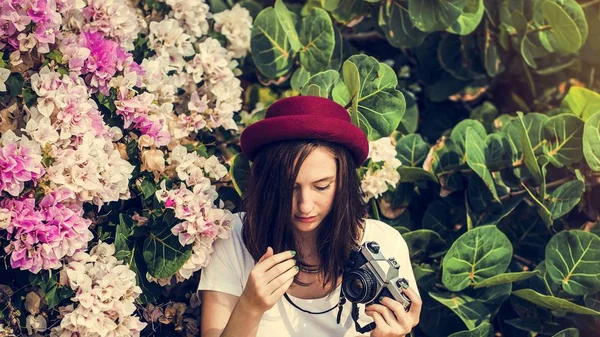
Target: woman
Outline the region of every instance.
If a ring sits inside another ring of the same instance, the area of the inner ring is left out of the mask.
[[[210,264],[202,272],[199,288],[202,292],[202,310],[201,329],[203,337],[226,336],[359,336],[359,328],[374,321],[375,325],[369,336],[406,336],[418,322],[422,302],[417,294],[407,246],[398,232],[382,222],[365,218],[366,210],[356,170],[368,157],[368,142],[363,132],[351,123],[347,111],[335,102],[319,97],[298,96],[280,100],[269,107],[263,120],[245,128],[241,138],[242,151],[253,163],[250,182],[244,197],[244,214],[233,226],[231,238],[216,242]],[[352,314],[352,304],[344,301],[340,289],[344,267],[352,248],[368,241],[377,241],[386,257],[394,257],[400,263],[400,273],[412,287],[403,291],[413,301],[408,313],[400,303],[389,297],[380,298],[380,303],[358,308],[358,317]]]

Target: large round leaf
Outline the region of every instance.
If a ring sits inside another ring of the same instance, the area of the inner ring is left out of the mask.
[[[416,46],[422,43],[427,34],[424,32],[416,28],[414,24],[410,21],[409,11],[403,7],[399,1],[395,0],[396,1],[388,1],[380,6],[379,15],[379,24],[390,44],[398,48],[408,48]]]
[[[561,167],[565,165],[570,165],[581,160],[583,155],[582,148],[582,142],[584,122],[580,118],[570,114],[562,114],[549,118],[544,124],[545,136],[549,141],[543,148],[544,152],[552,164],[557,167]]]
[[[361,0],[339,0],[339,4],[335,9],[331,11],[331,14],[335,20],[345,25],[346,24],[365,15],[365,11],[366,12],[369,5],[367,1]]]
[[[564,330],[563,330],[552,336],[553,337],[579,337],[579,331],[575,328],[569,328]]]
[[[422,165],[426,158],[429,152],[430,147],[422,138],[420,134],[410,134],[400,138],[396,143],[397,158],[400,160],[403,166],[418,167]]]
[[[449,32],[461,35],[467,35],[473,32],[477,27],[481,21],[485,10],[484,1],[482,0],[470,0],[464,7],[462,13],[458,18],[447,30]]]
[[[565,215],[579,203],[583,194],[585,186],[583,181],[577,179],[563,184],[549,194],[544,201],[544,203],[552,215],[553,219],[557,219]]]
[[[247,182],[250,178],[250,162],[243,154],[237,153],[231,160],[229,172],[234,187],[237,192],[241,197],[246,187]]]
[[[479,283],[475,287],[475,289],[493,286],[501,284],[513,283],[516,282],[526,280],[534,276],[542,274],[537,269],[532,272],[526,271],[522,272],[506,273],[499,274],[494,276]]]
[[[287,36],[278,20],[274,9],[270,7],[260,12],[256,18],[253,25],[251,37],[251,51],[254,62],[259,71],[265,76],[269,78],[277,78],[290,72],[293,64],[292,59],[292,50]]]
[[[292,49],[297,52],[303,47],[299,39],[297,28],[298,23],[298,19],[295,13],[290,12],[284,4],[282,0],[276,0],[274,7],[275,13],[282,27],[284,32],[288,38],[288,40]]]
[[[466,147],[465,151],[468,165],[483,181],[492,194],[495,200],[500,201],[498,196],[493,178],[486,164],[486,153],[488,152],[485,141],[477,134],[479,133],[472,128],[468,128],[466,134]]]
[[[411,92],[404,89],[400,89],[405,98],[406,102],[406,110],[404,115],[397,129],[400,133],[404,134],[415,133],[419,125],[419,108],[416,99],[415,95]]]
[[[471,127],[480,138],[485,139],[487,132],[484,126],[479,121],[470,119],[464,119],[455,126],[452,130],[450,137],[453,141],[455,145],[457,145],[464,155],[466,149],[467,137],[467,130]],[[467,157],[463,158],[463,162],[466,162],[466,158]]]
[[[436,300],[453,311],[457,315],[458,315],[465,324],[468,329],[473,329],[483,322],[489,320],[490,314],[485,305],[481,302],[461,293],[457,293],[443,292],[444,293],[429,292],[429,295]]]
[[[303,18],[302,23],[302,27],[300,33],[300,40],[304,47],[300,51],[300,62],[309,72],[316,73],[327,69],[333,54],[335,46],[335,40],[334,29],[329,15],[324,9],[314,8],[311,14]]]
[[[486,322],[484,322],[478,326],[474,329],[470,330],[462,331],[455,333],[452,334],[448,337],[492,337],[494,333],[494,331],[493,327],[490,323]]]
[[[543,295],[531,289],[521,289],[512,292],[512,294],[518,297],[526,300],[544,308],[556,311],[560,311],[569,312],[586,315],[600,315],[600,311],[596,311],[592,309],[575,304],[565,299],[552,296]]]
[[[583,139],[583,153],[585,157],[587,163],[593,171],[600,171],[600,110],[592,115],[586,122],[584,126]]]
[[[551,27],[548,31],[544,32],[554,51],[566,53],[575,53],[583,44],[582,35],[575,22],[564,9],[554,2],[550,1],[545,1],[542,5],[542,14],[546,23]]]
[[[548,272],[553,281],[562,284],[563,289],[570,294],[575,295],[586,295],[600,290],[600,268],[597,267],[600,262],[600,237],[594,234],[580,230],[561,231],[551,239],[546,248],[546,264]]]
[[[438,47],[438,52],[437,56],[442,67],[454,77],[462,81],[468,81],[485,77],[485,71],[474,36],[463,37],[453,34],[447,34],[442,39]]]
[[[408,8],[411,20],[417,28],[425,32],[431,32],[440,30],[444,30],[454,23],[463,12],[463,8],[468,2],[468,0],[409,0],[409,4]]]
[[[312,75],[304,67],[300,66],[294,72],[291,79],[290,84],[293,90],[300,92],[305,83],[307,82]]]
[[[303,86],[301,90],[301,94],[305,96],[316,96],[328,98],[330,93],[335,85],[339,78],[339,73],[334,70],[328,70],[323,72],[318,73],[309,78],[309,79]]]
[[[428,229],[421,229],[402,234],[409,248],[411,262],[420,262],[432,252],[436,252],[446,244],[445,240],[436,232]]]
[[[160,228],[154,228],[148,237],[145,239],[143,247],[143,257],[148,269],[149,274],[156,278],[165,278],[173,276],[183,265],[190,257],[192,252],[192,245],[182,246],[177,237],[171,233],[171,229],[167,226],[160,226]]]
[[[443,270],[442,281],[447,288],[452,291],[461,291],[470,285],[478,283],[495,275],[505,272],[512,258],[512,245],[506,236],[493,225],[489,225],[476,228],[465,233],[456,240],[446,255],[443,260]]]
[[[600,94],[586,88],[573,86],[569,90],[561,104],[561,108],[570,111],[574,114],[579,117],[585,122],[595,113],[600,111]]]
[[[359,126],[367,135],[370,140],[375,140],[385,136],[389,136],[398,126],[406,108],[406,102],[401,92],[396,89],[397,83],[397,78],[393,69],[387,65],[379,62],[374,58],[366,55],[352,55],[343,65],[343,80],[349,92],[352,103],[351,114],[355,123],[355,116]]]

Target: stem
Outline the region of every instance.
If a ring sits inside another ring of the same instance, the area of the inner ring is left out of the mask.
[[[376,220],[380,220],[380,217],[377,203],[374,197],[373,199],[372,197],[371,202],[371,207],[373,210],[374,215],[376,219]]]
[[[384,39],[386,38],[377,32],[378,31],[373,30],[365,33],[349,34],[342,35],[342,39],[346,39],[349,41],[368,41],[372,39]]]
[[[528,266],[532,267],[532,271],[536,266],[537,264],[534,262],[530,260],[520,256],[516,254],[513,254],[513,258],[518,261]]]
[[[521,59],[522,64],[526,75],[528,84],[531,92],[532,98],[535,102],[536,96],[537,98],[537,93],[535,88],[535,84],[532,77],[531,73],[524,59]]]
[[[562,185],[563,184],[572,180],[574,180],[570,177],[567,177],[560,179],[547,184],[545,187],[550,188]],[[528,192],[524,189],[518,191],[512,192],[499,198],[500,200],[501,201],[517,196]]]
[[[539,32],[553,29],[551,25],[544,25],[539,27],[528,31],[528,33],[532,33]]]
[[[586,8],[600,3],[600,0],[596,0],[586,3],[579,5],[584,9]]]

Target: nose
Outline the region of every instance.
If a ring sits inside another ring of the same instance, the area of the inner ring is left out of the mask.
[[[310,212],[313,210],[314,206],[314,202],[313,202],[311,197],[310,196],[310,191],[307,191],[299,190],[297,194],[297,207],[299,212],[303,215],[310,215]]]

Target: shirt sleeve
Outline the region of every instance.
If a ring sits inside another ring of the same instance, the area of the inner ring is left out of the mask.
[[[236,222],[232,231],[230,237],[226,239],[220,239],[214,242],[214,250],[208,265],[201,270],[201,275],[198,290],[206,290],[217,291],[237,296],[241,295],[247,279],[248,268],[252,269],[252,266],[248,266],[248,258],[253,261],[246,249],[241,238],[241,221]]]
[[[408,280],[410,288],[412,289],[420,296],[413,270],[412,265],[410,258],[410,254],[407,243],[404,239],[401,234],[394,229],[395,233],[394,237],[395,245],[396,249],[394,255],[396,259],[400,266],[400,270],[399,271],[400,275]]]

